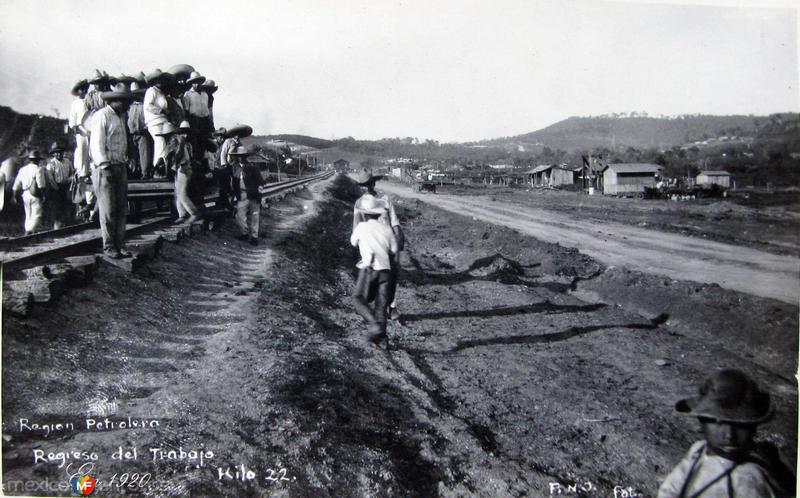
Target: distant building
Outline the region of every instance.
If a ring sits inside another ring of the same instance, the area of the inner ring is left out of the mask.
[[[571,167],[564,164],[562,165],[540,165],[524,173],[527,179],[527,183],[533,186],[546,186],[555,187],[559,186],[572,185],[578,182],[580,178],[581,171],[581,167]]]
[[[350,170],[350,162],[346,160],[342,159],[337,159],[339,160],[334,161],[334,169],[338,172],[349,172]]]
[[[602,190],[604,194],[611,195],[634,194],[643,194],[645,187],[656,187],[656,175],[661,171],[661,166],[656,164],[642,163],[622,163],[620,164],[607,164],[602,171]]]
[[[713,185],[715,184],[725,188],[730,188],[731,178],[730,172],[722,171],[701,171],[696,178],[696,183],[699,185]]]

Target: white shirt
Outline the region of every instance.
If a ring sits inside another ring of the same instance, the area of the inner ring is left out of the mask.
[[[396,254],[398,251],[398,245],[391,228],[378,220],[372,219],[358,224],[352,233],[350,241],[353,246],[358,246],[361,258],[361,260],[356,267],[363,268],[370,267],[377,271],[391,269],[390,258],[390,254]]]
[[[14,193],[21,189],[24,191],[28,191],[33,187],[34,183],[41,189],[44,189],[46,185],[46,180],[44,170],[45,169],[33,163],[29,163],[21,169],[17,175],[13,185]]]
[[[391,227],[399,226],[400,224],[390,197],[382,191],[376,191],[376,198],[382,201],[386,204],[388,210],[387,213],[381,216],[380,221]],[[361,222],[367,220],[361,212],[354,208],[353,225],[353,229]],[[364,193],[361,198],[373,197],[370,193]]]
[[[90,152],[93,163],[99,167],[105,163],[127,163],[127,134],[125,126],[121,118],[109,105],[96,112],[93,118],[92,128],[90,136]]]
[[[67,157],[60,161],[56,157],[51,157],[46,166],[47,178],[53,187],[66,185],[70,182],[73,172],[73,167],[71,162]]]
[[[198,92],[191,88],[184,93],[183,98],[183,109],[189,114],[198,117],[209,117],[208,95],[204,92]]]
[[[232,163],[231,159],[229,155],[232,149],[239,145],[239,141],[237,137],[232,137],[226,139],[223,143],[220,150],[220,163],[223,167]]]
[[[74,129],[82,124],[88,111],[86,104],[83,98],[76,98],[72,103],[70,109],[68,125],[71,129]]]
[[[144,117],[146,125],[149,128],[162,125],[168,121],[167,113],[169,104],[166,96],[158,87],[149,87],[146,91],[143,102],[144,108]]]

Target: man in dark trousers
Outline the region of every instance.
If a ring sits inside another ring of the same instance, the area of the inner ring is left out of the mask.
[[[398,251],[392,255],[388,299],[389,306],[388,315],[390,319],[395,320],[399,318],[395,300],[400,264],[399,255],[404,247],[404,235],[402,230],[392,202],[388,195],[375,189],[375,184],[383,176],[373,176],[370,170],[363,168],[356,175],[356,183],[362,188],[363,194],[356,203],[356,206],[364,202],[367,198],[372,197],[382,201],[386,207],[386,213],[380,218],[381,222],[391,227],[398,245]],[[353,228],[354,232],[359,223],[366,220],[363,213],[354,207],[353,220]]]
[[[128,136],[126,122],[126,113],[135,96],[129,91],[102,92],[102,99],[107,104],[93,115],[90,137],[90,152],[94,167],[93,180],[98,205],[104,253],[109,257],[116,259],[132,256],[125,248],[125,233],[128,183]]]

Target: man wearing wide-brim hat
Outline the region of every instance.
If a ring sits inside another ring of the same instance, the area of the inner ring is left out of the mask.
[[[219,89],[214,80],[208,79],[200,85],[200,91],[204,92],[208,97],[209,118],[210,124],[210,129],[215,129],[213,109],[214,105],[214,93]]]
[[[356,265],[359,271],[352,297],[354,308],[367,322],[373,341],[378,341],[386,335],[386,326],[391,280],[392,258],[399,250],[397,241],[390,226],[379,220],[387,215],[388,207],[386,202],[374,196],[362,196],[355,204],[354,208],[363,220],[356,225],[350,237],[351,244],[359,250],[360,259]],[[374,302],[373,309],[369,306]]]
[[[155,169],[159,169],[159,161],[163,162],[163,156],[166,143],[162,135],[162,129],[169,121],[169,99],[166,90],[175,80],[171,74],[162,72],[159,68],[154,71],[145,77],[149,87],[146,91],[143,102],[144,117],[147,129],[153,140],[153,165]]]
[[[126,112],[135,98],[134,94],[128,91],[103,92],[102,96],[107,105],[97,112],[93,119],[90,137],[90,150],[94,167],[93,182],[97,199],[104,252],[108,257],[115,258],[129,257],[130,253],[125,248],[125,239],[128,175],[128,134],[124,120]]]
[[[366,168],[362,168],[355,174],[355,180],[357,184],[361,189],[363,193],[359,201],[364,198],[369,197],[374,197],[381,200],[386,204],[387,208],[386,214],[381,217],[380,221],[390,227],[395,235],[399,248],[398,252],[394,254],[392,259],[391,278],[389,289],[389,308],[387,312],[391,319],[399,319],[399,312],[397,311],[396,292],[398,282],[400,263],[399,254],[404,248],[404,234],[400,225],[399,219],[396,214],[392,200],[386,193],[377,191],[375,187],[376,182],[384,177],[377,175],[373,175],[371,170]],[[353,231],[359,223],[365,219],[362,213],[354,208],[353,219]]]
[[[267,184],[257,164],[249,162],[245,159],[252,153],[245,146],[237,146],[228,155],[232,159],[233,193],[236,203],[236,219],[240,229],[240,235],[236,238],[243,241],[248,241],[253,245],[258,245],[261,199],[260,186]]]
[[[769,498],[787,496],[794,496],[794,477],[791,470],[781,459],[775,446],[771,443],[754,443],[757,426],[770,420],[774,412],[770,396],[742,371],[734,369],[724,369],[716,372],[701,385],[698,396],[684,399],[678,402],[675,407],[679,413],[698,418],[705,438],[693,444],[687,455],[666,478],[660,486],[657,497],[662,498],[695,497],[728,497]]]
[[[162,135],[167,141],[164,157],[167,166],[174,175],[175,195],[175,201],[178,214],[178,218],[175,223],[192,222],[200,220],[200,211],[195,203],[191,199],[189,193],[190,184],[192,180],[193,172],[191,145],[186,138],[190,133],[190,124],[184,120],[178,128],[171,123],[167,123],[162,130]]]
[[[35,148],[27,154],[28,163],[17,174],[12,187],[14,202],[17,202],[17,197],[21,191],[25,215],[24,228],[26,236],[42,229],[44,200],[47,184],[45,170],[39,165],[44,158]]]
[[[44,168],[48,187],[46,204],[53,220],[53,229],[59,229],[70,220],[73,208],[70,195],[70,188],[74,171],[73,166],[69,159],[64,157],[65,147],[57,141],[52,143],[49,151],[50,157]]]
[[[200,85],[205,81],[205,77],[194,71],[190,75],[186,82],[192,86],[182,96],[183,109],[194,133],[191,137],[194,157],[195,161],[202,161],[206,151],[205,143],[213,129],[211,124],[208,95],[200,90]]]

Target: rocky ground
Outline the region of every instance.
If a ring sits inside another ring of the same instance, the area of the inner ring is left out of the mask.
[[[353,283],[354,253],[348,241],[355,187],[341,175],[275,204],[262,218],[266,236],[258,248],[235,241],[232,226],[164,248],[161,257],[135,276],[103,265],[90,286],[69,292],[51,308],[38,308],[27,320],[3,317],[3,482],[6,494],[69,495],[69,491],[15,492],[11,481],[61,483],[96,454],[91,474],[99,480],[97,495],[189,496],[549,496],[553,488],[577,484],[584,496],[613,496],[614,487],[631,488],[640,496],[653,496],[661,479],[700,435],[695,421],[673,413],[674,401],[694,394],[699,381],[718,367],[737,366],[755,377],[774,396],[778,416],[759,433],[795,461],[797,444],[797,306],[708,286],[604,266],[573,249],[543,242],[512,230],[437,209],[417,199],[398,199],[397,208],[407,235],[398,301],[403,317],[388,328],[393,349],[369,341],[364,325],[346,301]]]

